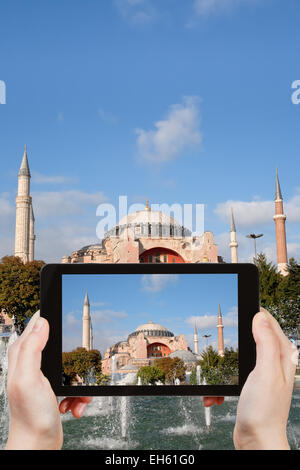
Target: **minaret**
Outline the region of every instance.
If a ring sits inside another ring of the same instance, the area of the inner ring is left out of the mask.
[[[194,339],[194,351],[197,356],[198,354],[198,335],[196,326],[196,322],[195,324]]]
[[[231,263],[238,263],[238,252],[237,247],[238,249],[238,244],[236,238],[236,229],[233,212],[232,207],[231,209],[231,220],[230,239],[231,259]]]
[[[222,317],[220,305],[219,303],[218,312],[218,322],[217,326],[218,330],[218,352],[221,357],[225,356],[224,355],[224,347],[223,328],[224,328],[222,320]]]
[[[15,240],[15,251],[14,255],[20,257],[24,263],[29,262],[29,243],[30,221],[30,207],[32,202],[30,195],[30,179],[31,177],[28,162],[26,144],[18,178],[18,193],[16,199],[16,217]]]
[[[92,321],[90,321],[90,350],[93,349],[93,334]]]
[[[91,325],[90,308],[90,304],[88,296],[88,294],[86,291],[83,308],[82,327],[82,347],[86,349],[86,350],[90,350],[91,348]]]
[[[283,200],[279,181],[278,174],[278,169],[276,169],[276,178],[275,201],[275,214],[273,218],[275,222],[276,238],[278,271],[284,276],[288,274],[288,263],[287,252],[286,233],[285,224],[286,216],[283,210]]]
[[[29,261],[33,261],[34,259],[34,249],[35,241],[36,237],[34,231],[34,224],[35,220],[34,215],[32,204],[31,202],[30,209],[30,216],[29,235]]]

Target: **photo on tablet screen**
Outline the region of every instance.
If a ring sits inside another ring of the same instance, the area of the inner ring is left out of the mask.
[[[235,385],[239,384],[238,343],[238,274],[85,274],[79,275],[63,274],[62,279],[62,385],[75,386],[146,385],[152,386],[173,385]]]

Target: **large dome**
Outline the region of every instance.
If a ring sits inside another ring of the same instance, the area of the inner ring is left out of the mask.
[[[120,236],[125,230],[130,228],[132,230],[136,237],[147,237],[151,236],[166,237],[174,236],[179,237],[187,237],[191,236],[191,231],[185,228],[173,217],[167,213],[157,210],[152,210],[145,208],[146,209],[130,213],[123,217],[115,227],[106,232],[104,238],[112,236]]]
[[[175,225],[180,226],[179,222],[178,222],[170,215],[160,211],[146,209],[142,210],[136,212],[130,213],[123,217],[119,222],[118,226],[124,226],[124,225],[128,226],[142,224],[150,223],[170,225]]]
[[[135,331],[129,335],[129,337],[133,336],[137,336],[139,333],[143,333],[146,336],[153,336],[168,337],[172,337],[175,335],[163,326],[157,323],[153,323],[151,320],[149,323],[143,324],[137,327]]]

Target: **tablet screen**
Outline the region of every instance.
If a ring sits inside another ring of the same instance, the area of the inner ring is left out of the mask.
[[[238,275],[225,273],[215,274],[62,274],[62,385],[74,386],[147,385],[152,387],[174,385],[235,385],[239,384],[238,343]]]

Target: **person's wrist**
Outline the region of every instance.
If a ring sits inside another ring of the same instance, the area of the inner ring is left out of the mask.
[[[47,430],[31,431],[21,429],[19,426],[15,426],[11,425],[9,434],[5,450],[60,450],[62,446],[62,436],[58,435],[54,435],[53,432]]]
[[[257,429],[251,432],[245,433],[240,433],[237,427],[234,431],[234,442],[236,450],[291,450],[288,441],[287,436],[285,431],[278,431],[273,433],[271,429],[259,430]]]

